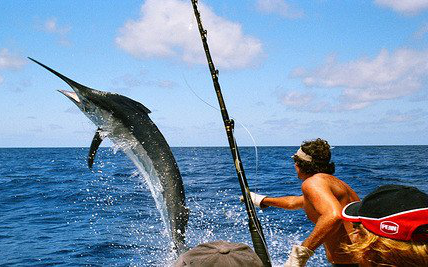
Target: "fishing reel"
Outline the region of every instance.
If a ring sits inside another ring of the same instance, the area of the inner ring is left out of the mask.
[[[231,131],[231,133],[234,129],[235,123],[233,119],[228,119],[230,120],[225,120],[225,124],[226,128],[227,131]]]

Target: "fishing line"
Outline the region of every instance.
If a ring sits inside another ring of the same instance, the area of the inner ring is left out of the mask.
[[[258,151],[257,147],[256,142],[253,136],[246,126],[239,121],[232,117],[230,118],[232,119],[236,122],[242,127],[243,127],[248,134],[252,140],[255,151],[256,168],[255,173],[255,180],[258,180],[258,161],[259,163],[258,156]],[[191,87],[188,83],[187,80],[183,74],[182,73],[182,77],[187,87],[197,98],[210,107],[217,111],[221,111],[218,108],[212,105],[200,97]],[[235,138],[234,141],[237,146]],[[234,133],[234,128],[233,131]]]
[[[251,133],[244,124],[241,123],[232,117],[232,119],[240,124],[245,130],[248,134],[252,140],[254,145],[255,150],[256,162],[256,169],[255,180],[258,181],[258,151],[256,143],[254,138]],[[188,88],[197,98],[210,107],[217,111],[221,111],[218,108],[210,104],[199,96],[191,87],[188,83],[183,74],[182,76],[184,81]],[[251,205],[255,211],[254,205],[251,199],[251,196],[248,196],[248,194],[247,190],[245,190],[245,194],[247,194],[247,205]],[[260,236],[264,236],[259,227],[255,227],[256,230],[259,235]],[[267,246],[265,238],[260,239],[263,243],[266,248]],[[236,147],[237,147],[236,139],[233,134],[233,140]],[[239,158],[236,150],[235,149],[235,154],[236,158]],[[252,219],[254,223],[255,222],[253,217]],[[242,176],[237,176],[241,178],[242,180]],[[232,130],[234,134],[234,129],[232,129]],[[257,225],[256,222],[255,225]],[[244,185],[243,181],[242,182]]]
[[[259,227],[256,221],[252,216],[253,223],[254,221],[255,228],[260,237],[261,236],[262,237],[261,240],[266,248],[267,246],[266,241],[264,236]],[[247,203],[245,204],[250,205],[251,205],[253,210],[256,210],[252,201],[252,200],[251,196],[248,196],[248,194],[247,189],[249,192],[249,188],[247,187],[245,191],[245,194],[247,194],[247,199],[246,197]],[[236,139],[235,138],[233,134],[233,136],[233,140],[236,147],[237,147]],[[235,155],[237,159],[239,158],[238,155],[237,150],[235,150]],[[241,179],[243,178],[239,175],[237,176]],[[271,261],[269,255],[267,255],[269,259],[269,261]],[[232,129],[232,131],[234,134],[234,129]],[[240,169],[239,171],[241,171]]]
[[[244,124],[240,123],[240,121],[236,120],[232,117],[232,119],[240,124],[246,131],[250,137],[252,139],[255,151],[256,162],[256,166],[255,175],[256,181],[258,178],[258,151],[257,146],[255,140],[252,135],[251,133]],[[237,147],[237,145],[236,140],[234,137],[234,142]],[[234,132],[234,128],[232,131]]]
[[[207,102],[198,95],[191,87],[188,83],[186,78],[185,77],[183,73],[182,76],[182,77],[187,86],[188,89],[200,100],[204,103],[212,108],[217,111],[221,111],[216,107]]]

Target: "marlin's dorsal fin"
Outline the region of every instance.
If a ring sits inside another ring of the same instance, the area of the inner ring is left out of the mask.
[[[100,128],[98,128],[93,138],[90,148],[87,161],[88,165],[88,166],[91,170],[95,157],[96,153],[99,147],[99,146],[103,140],[104,136],[101,135],[102,129]]]

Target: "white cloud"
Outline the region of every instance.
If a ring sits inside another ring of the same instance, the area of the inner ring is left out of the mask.
[[[143,75],[140,71],[140,74],[125,74],[112,79],[112,84],[115,88],[116,90],[118,89],[127,90],[140,87],[143,86],[148,87],[152,87],[165,88],[170,89],[176,87],[177,85],[174,81],[166,80],[150,80],[144,79]]]
[[[25,65],[25,60],[20,57],[13,55],[5,48],[4,48],[0,50],[0,69],[18,69]]]
[[[59,125],[55,124],[49,124],[49,129],[52,130],[58,130],[63,129],[63,127]]]
[[[59,43],[63,45],[69,45],[70,43],[69,39],[68,39],[67,35],[71,29],[71,27],[67,26],[62,26],[58,25],[56,18],[52,18],[45,21],[45,22],[43,26],[43,31],[44,31],[51,34],[57,35],[59,38]]]
[[[123,87],[128,89],[138,87],[144,84],[140,76],[139,75],[127,74],[122,75],[122,76],[114,78],[112,81],[113,86],[118,87]]]
[[[375,3],[381,6],[383,6],[391,8],[396,11],[407,15],[412,15],[422,11],[426,9],[428,9],[428,1],[426,0],[375,0]]]
[[[177,85],[174,81],[166,80],[160,80],[156,82],[156,86],[160,88],[164,88],[169,89],[176,87]]]
[[[338,88],[342,90],[342,109],[361,109],[379,100],[384,100],[393,99],[409,95],[421,89],[428,73],[428,50],[424,51],[418,51],[407,49],[400,49],[391,54],[384,48],[376,57],[372,58],[363,58],[345,63],[339,63],[334,56],[329,57],[325,64],[311,71],[307,71],[303,69],[299,69],[294,72],[294,77],[300,77],[305,85],[311,87]]]
[[[395,110],[390,110],[382,114],[378,114],[372,118],[368,118],[363,121],[356,122],[355,127],[361,129],[367,128],[378,129],[382,128],[385,129],[391,129],[394,127],[405,129],[412,129],[414,130],[419,129],[427,125],[427,112],[421,109],[413,109],[405,111]]]
[[[205,56],[190,1],[172,0],[148,0],[141,6],[141,17],[136,20],[129,20],[120,30],[120,35],[115,39],[118,46],[137,58],[160,57],[169,57],[178,58],[189,63],[199,63],[206,64]],[[204,26],[208,32],[208,40],[215,65],[224,68],[241,68],[256,65],[258,60],[262,53],[262,43],[254,37],[244,35],[240,24],[232,22],[218,16],[206,5],[199,3],[199,8]]]
[[[414,109],[407,111],[403,112],[398,110],[392,110],[388,111],[382,121],[386,123],[413,123],[415,122],[419,124],[424,123],[425,123],[427,117],[427,113],[424,110],[420,109]]]
[[[24,59],[18,56],[12,55],[7,48],[2,48],[0,51],[0,70],[7,70],[5,69],[14,70],[19,69],[23,67],[26,63]],[[0,84],[2,84],[4,80],[3,76],[0,75]]]
[[[421,40],[422,39],[427,35],[428,31],[428,23],[426,23],[422,25],[413,35],[414,38],[418,40]]]
[[[308,112],[316,112],[314,113],[323,112],[328,112],[332,110],[331,104],[325,101],[319,100],[315,94],[309,93],[304,93],[297,91],[289,91],[278,95],[279,102],[287,107],[287,108],[299,111]]]
[[[45,31],[52,33],[55,33],[63,35],[68,33],[70,31],[70,27],[63,27],[58,25],[56,18],[52,18],[45,21],[44,26]]]
[[[296,107],[300,107],[305,106],[312,102],[314,98],[313,95],[296,91],[289,91],[281,96],[280,99],[281,103],[287,106]]]
[[[299,122],[299,121],[295,119],[286,118],[282,118],[280,119],[272,119],[264,121],[264,123],[263,124],[272,126],[273,127],[278,127],[282,128],[283,127],[287,127],[287,125],[294,125]]]
[[[302,17],[304,15],[303,11],[297,9],[293,7],[288,3],[283,0],[258,0],[257,3],[257,7],[261,12],[271,14],[277,14],[283,17],[293,19]]]
[[[263,122],[264,128],[270,128],[271,132],[272,132],[294,136],[293,139],[297,136],[295,142],[299,143],[303,140],[309,140],[314,139],[318,137],[325,138],[324,135],[330,135],[329,133],[332,129],[343,128],[347,129],[349,125],[348,121],[341,120],[339,121],[317,120],[305,120],[287,117],[278,119],[267,120]]]

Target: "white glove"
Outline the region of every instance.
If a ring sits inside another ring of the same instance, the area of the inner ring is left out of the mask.
[[[261,205],[262,200],[267,197],[266,195],[262,195],[254,193],[255,192],[250,192],[250,196],[252,201],[254,205],[260,208],[265,208],[268,206],[264,205]],[[243,203],[244,199],[243,196],[241,196],[240,199]]]
[[[293,245],[292,250],[285,264],[284,263],[284,267],[302,267],[306,265],[306,263],[310,257],[314,254],[314,252],[306,247],[298,245]]]

